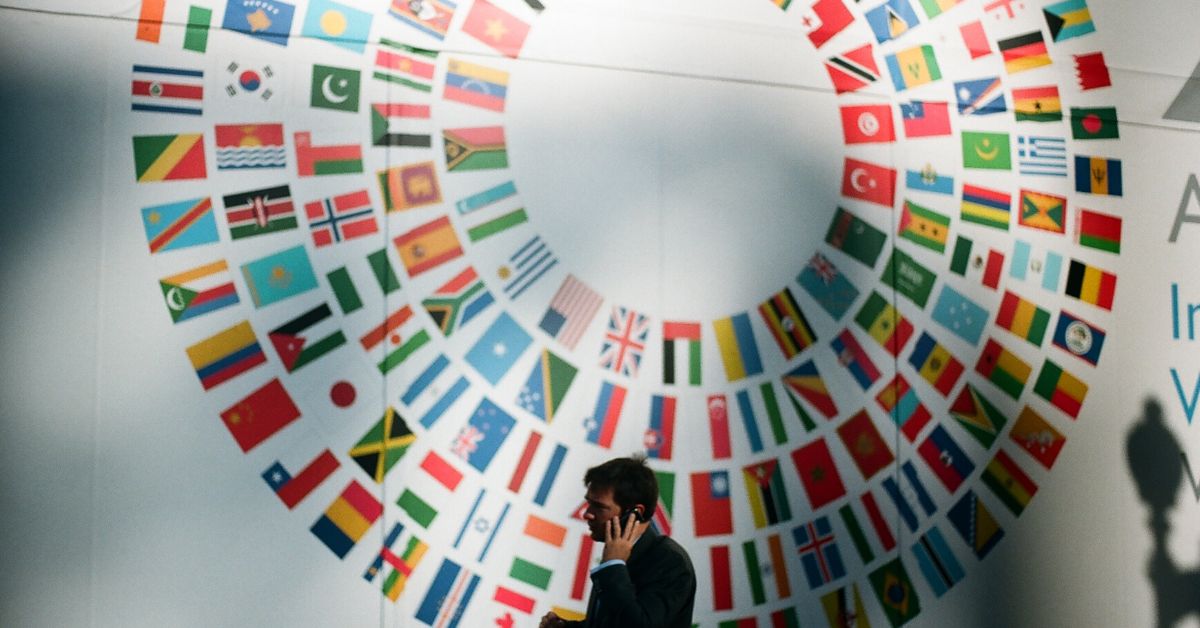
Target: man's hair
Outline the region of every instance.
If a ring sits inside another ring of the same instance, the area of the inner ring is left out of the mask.
[[[613,501],[622,509],[630,508],[636,504],[642,504],[646,507],[643,519],[648,520],[655,513],[658,499],[658,487],[656,478],[652,470],[647,466],[644,458],[632,457],[630,458],[616,458],[587,470],[583,480],[586,487],[602,490],[611,488],[613,492]]]

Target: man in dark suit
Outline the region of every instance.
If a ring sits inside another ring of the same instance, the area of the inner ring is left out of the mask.
[[[588,470],[585,475],[587,509],[584,515],[593,540],[604,543],[601,563],[590,572],[593,585],[584,621],[566,621],[551,612],[542,617],[540,628],[584,627],[589,628],[687,628],[691,627],[696,585],[694,570],[686,551],[674,540],[656,533],[649,524],[657,506],[658,492],[656,478],[643,459],[617,458]]]

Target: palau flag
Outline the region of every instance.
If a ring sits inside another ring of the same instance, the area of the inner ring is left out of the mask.
[[[331,0],[313,0],[309,4],[307,14],[301,32],[303,36],[324,40],[358,54],[363,53],[369,37],[372,18],[371,14]]]

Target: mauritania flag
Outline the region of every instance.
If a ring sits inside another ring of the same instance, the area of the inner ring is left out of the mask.
[[[495,300],[473,267],[468,266],[422,301],[422,305],[429,314],[438,328],[449,338],[457,329],[468,323],[492,304]]]

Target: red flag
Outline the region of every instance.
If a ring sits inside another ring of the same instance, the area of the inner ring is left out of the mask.
[[[978,58],[989,55],[992,51],[981,21],[977,20],[976,21],[967,23],[960,26],[960,33],[968,51],[972,59]]]
[[[434,452],[430,450],[420,464],[420,468],[448,489],[454,491],[463,478],[463,474],[447,461],[443,458]]]
[[[951,135],[951,130],[948,103],[933,101],[914,101],[907,103],[901,103],[900,110],[905,133],[907,138]]]
[[[843,30],[853,22],[854,18],[845,5],[842,0],[817,0],[812,6],[809,13],[805,14],[802,21],[808,32],[808,36],[815,47],[819,48],[834,36]]]
[[[730,554],[728,546],[712,546],[710,550],[710,558],[712,573],[713,596],[714,610],[731,610],[733,606],[730,560]]]
[[[299,417],[301,413],[280,381],[276,378],[221,413],[222,419],[242,451],[247,452]]]
[[[842,128],[846,144],[894,142],[896,138],[893,123],[891,106],[886,104],[876,105],[846,105],[841,107]]]
[[[874,203],[890,208],[894,205],[894,199],[896,176],[896,170],[879,165],[848,158],[845,158],[842,193],[846,197],[855,198]]]
[[[860,47],[827,59],[825,65],[836,93],[838,94],[855,91],[879,80],[880,73],[874,59],[872,45],[868,43]]]
[[[728,472],[723,470],[719,471],[691,473],[692,499],[695,537],[728,534],[733,533],[729,478]]]
[[[837,428],[837,432],[864,478],[868,480],[881,470],[890,465],[895,459],[891,450],[883,439],[866,410],[861,410]]]
[[[792,452],[792,457],[805,488],[812,508],[816,510],[844,495],[845,489],[824,438],[818,439]]]
[[[530,29],[529,25],[486,0],[476,0],[462,27],[462,31],[472,36],[503,54],[513,58],[518,56]]]
[[[708,411],[713,459],[726,459],[731,457],[730,435],[728,421],[728,405],[726,396],[722,394],[708,396],[706,404]]]
[[[1102,52],[1094,52],[1082,55],[1074,55],[1077,78],[1080,85],[1081,90],[1087,90],[1111,86],[1111,79]]]

